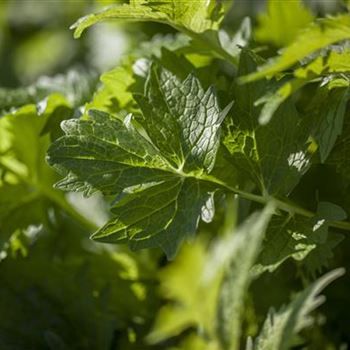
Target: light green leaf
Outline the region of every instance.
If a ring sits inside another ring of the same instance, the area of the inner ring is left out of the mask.
[[[281,55],[261,66],[258,71],[241,78],[241,82],[247,82],[273,76],[282,71],[289,68],[304,58],[318,50],[322,49],[334,43],[350,38],[350,16],[347,14],[342,14],[337,16],[324,18],[318,20],[305,29],[293,42],[282,51]]]
[[[312,324],[312,319],[309,314],[324,302],[324,297],[319,295],[324,288],[336,279],[345,274],[343,267],[330,272],[319,279],[303,291],[287,306],[283,307],[277,312],[271,311],[267,318],[259,335],[252,349],[255,350],[286,350],[290,348],[293,338],[303,329]]]
[[[88,103],[85,107],[86,113],[90,110],[95,109],[112,114],[114,114],[120,110],[128,107],[128,106],[132,101],[132,93],[128,90],[134,82],[131,59],[130,61],[119,65],[112,70],[102,74],[100,79],[102,83],[102,86],[95,93],[91,102]]]
[[[250,271],[258,254],[265,231],[274,209],[273,204],[269,204],[262,212],[254,214],[238,228],[232,232],[232,226],[227,234],[214,242],[209,248],[200,240],[191,245],[185,245],[175,261],[165,268],[160,275],[162,296],[171,301],[160,310],[153,329],[147,339],[152,343],[157,343],[178,335],[189,328],[194,328],[198,343],[204,343],[206,349],[238,348],[240,337],[244,304],[243,300],[252,279]]]
[[[269,0],[267,4],[267,12],[258,16],[258,25],[255,31],[255,36],[256,40],[265,43],[271,43],[278,47],[282,47],[288,45],[296,38],[300,31],[313,21],[313,15],[303,4],[301,0],[283,1]]]
[[[258,120],[261,112],[261,107],[255,105],[255,101],[261,97],[270,86],[265,80],[244,85],[236,85],[234,89],[235,103],[231,113],[225,120],[224,126],[225,130],[224,144],[231,154],[231,161],[241,170],[245,177],[252,180],[263,194],[288,194],[295,186],[310,164],[309,160],[311,156],[308,152],[308,140],[311,130],[306,119],[300,117],[293,103],[289,100],[282,104],[276,112],[276,116],[266,125],[261,125]],[[240,59],[239,76],[242,76],[256,69],[259,58],[249,51],[243,50]]]
[[[173,301],[175,303],[170,303],[161,308],[151,332],[147,338],[148,342],[153,343],[157,343],[177,335],[192,326],[197,327],[201,327],[215,333],[213,322],[216,316],[216,300],[218,293],[218,283],[220,279],[217,277],[208,284],[203,281],[203,275],[207,258],[205,245],[203,241],[197,240],[195,244],[188,245],[184,245],[175,261],[165,268],[160,272],[161,292],[164,297]]]
[[[66,100],[59,95],[51,95],[46,100],[44,108],[39,116],[37,105],[27,105],[19,109],[15,113],[6,115],[0,118],[0,212],[1,250],[12,235],[26,229],[32,225],[47,225],[49,221],[49,212],[57,205],[67,208],[67,204],[62,193],[51,188],[57,179],[55,174],[45,162],[45,156],[50,140],[50,133],[55,128],[47,126],[54,112],[67,104]],[[43,132],[46,127],[48,132]]]
[[[158,1],[131,0],[129,4],[117,5],[111,7],[99,13],[87,15],[79,20],[70,27],[75,30],[74,36],[78,38],[85,29],[98,22],[109,19],[120,19],[146,21],[155,21],[169,24],[180,29],[196,33],[200,33],[212,29],[218,29],[218,26],[223,17],[223,10],[221,4],[212,0],[208,1],[204,0],[181,2],[172,0]]]
[[[116,19],[121,19],[135,21],[151,21],[169,24],[176,29],[188,35],[193,39],[191,45],[196,53],[204,52],[212,56],[226,59],[229,62],[236,64],[236,58],[230,55],[221,45],[219,40],[217,31],[225,13],[232,4],[229,2],[223,2],[214,0],[180,1],[173,0],[157,1],[131,0],[128,4],[116,5],[112,6],[101,12],[88,15],[79,19],[70,29],[75,29],[74,34],[75,38],[79,38],[84,30],[92,25],[101,21]]]
[[[309,78],[307,79],[315,78],[321,75],[326,75],[334,73],[347,73],[350,69],[350,63],[349,65],[350,54],[348,46],[344,44],[345,45],[332,45],[327,48],[323,50],[322,54],[317,57],[307,64],[297,68],[294,72],[294,76],[298,78]]]
[[[128,241],[132,248],[161,246],[170,258],[174,255],[178,246],[184,238],[194,234],[202,211],[202,207],[206,206],[213,190],[200,178],[210,172],[213,168],[219,143],[219,126],[228,110],[220,111],[214,92],[210,88],[206,93],[192,74],[183,83],[166,70],[153,66],[150,70],[144,94],[135,96],[144,115],[138,121],[144,129],[137,131],[133,126],[130,116],[123,122],[102,112],[91,111],[92,119],[74,119],[64,122],[62,127],[66,135],[51,145],[48,154],[49,163],[66,176],[56,185],[64,190],[83,191],[87,196],[97,190],[108,195],[117,195],[123,192],[122,197],[112,209],[115,217],[92,237],[99,240],[111,242],[121,242]]]
[[[244,299],[252,279],[251,269],[255,263],[261,248],[262,241],[269,222],[274,211],[274,204],[269,204],[262,212],[251,215],[234,233],[233,237],[228,237],[218,244],[210,262],[212,266],[207,269],[213,274],[217,265],[217,261],[220,261],[221,266],[227,266],[221,287],[220,292],[218,312],[218,332],[224,349],[238,349],[242,330],[242,322],[244,306]]]
[[[300,66],[297,66],[293,73],[285,76],[275,88],[256,101],[257,105],[263,104],[259,119],[260,124],[267,124],[279,106],[293,94],[307,84],[321,81],[320,85],[325,86],[329,90],[339,87],[344,87],[348,86],[348,80],[340,73],[347,73],[350,69],[349,61],[350,57],[349,50],[346,44],[340,45],[333,45],[322,50],[320,54],[314,59]],[[322,100],[323,104],[326,101]]]

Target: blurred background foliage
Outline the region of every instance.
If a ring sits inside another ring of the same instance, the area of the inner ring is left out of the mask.
[[[74,40],[72,32],[67,29],[80,17],[93,11],[121,1],[107,0],[13,0],[1,0],[0,5],[0,85],[4,87],[13,87],[30,84],[43,75],[54,75],[58,73],[62,73],[75,66],[82,66],[95,69],[102,72],[115,66],[123,53],[139,46],[141,42],[160,34],[175,33],[172,29],[165,25],[151,23],[114,22],[94,27],[79,40]],[[248,16],[263,23],[262,12],[266,5],[264,0],[251,0],[247,1],[236,1],[225,20],[224,27],[232,32],[236,30],[242,18]],[[341,0],[326,1],[318,0],[307,0],[306,2],[316,16],[339,12],[344,5]],[[256,38],[264,40],[263,28],[256,32]],[[304,18],[293,18],[294,22],[308,21],[308,15]],[[277,47],[281,43],[275,40]]]
[[[65,197],[51,188],[58,178],[46,164],[44,155],[49,141],[60,136],[59,122],[77,112],[80,107],[91,100],[100,74],[109,71],[101,77],[107,88],[95,96],[94,105],[110,111],[114,107],[104,105],[105,97],[114,92],[108,91],[108,79],[120,74],[131,65],[126,54],[138,57],[142,54],[159,56],[160,48],[165,43],[176,46],[175,31],[169,26],[151,23],[115,22],[94,26],[76,41],[68,27],[81,16],[116,2],[112,0],[0,0],[0,98],[9,98],[13,90],[22,98],[17,106],[40,101],[50,91],[64,95],[52,95],[41,114],[45,117],[38,123],[31,120],[37,112],[27,106],[17,111],[18,125],[14,125],[5,118],[0,121],[0,161],[10,169],[0,168],[0,196],[0,226],[2,231],[0,261],[0,349],[8,350],[71,349],[145,349],[144,339],[149,333],[160,307],[167,299],[192,298],[191,294],[168,296],[167,290],[179,286],[187,294],[186,284],[195,278],[190,272],[203,258],[203,246],[213,234],[226,229],[217,225],[225,221],[224,207],[217,207],[218,217],[212,224],[201,224],[199,236],[203,239],[192,251],[185,247],[178,261],[159,275],[159,268],[167,264],[159,251],[131,253],[126,247],[101,245],[88,240],[88,231],[82,224],[82,216],[89,217],[95,226],[103,223],[109,215],[106,202],[97,195],[87,200],[76,194]],[[247,308],[244,318],[244,335],[255,335],[270,305],[280,306],[287,301],[290,290],[302,289],[302,283],[295,280],[294,276],[303,273],[295,263],[285,263],[274,275],[266,274],[252,284],[253,301],[247,294]],[[344,305],[350,306],[346,285],[350,283],[348,277],[327,290],[329,301],[322,309],[327,315],[329,325],[324,334],[317,327],[309,337],[313,342],[313,349],[343,349],[350,340],[350,321],[348,309]],[[266,3],[261,0],[236,0],[225,20],[224,27],[229,33],[234,33],[245,16],[251,16],[255,27],[254,38],[261,45],[269,45],[268,50],[274,52],[290,42],[291,38],[266,27],[274,25],[266,13]],[[289,19],[297,29],[306,25],[315,17],[344,11],[343,1],[305,0],[308,9],[301,17]],[[175,329],[173,337],[159,345],[146,345],[151,349],[204,349],[197,338],[192,338],[190,328],[186,339],[180,346],[176,336],[183,331]],[[313,175],[307,176],[294,193],[301,198],[306,190],[322,188],[334,174],[328,174],[326,169],[315,183]],[[127,90],[118,103],[118,108],[132,110]],[[334,266],[350,265],[340,249],[336,254]],[[149,337],[151,343],[162,338],[154,331]],[[207,65],[197,57],[191,61],[198,67]],[[227,82],[218,79],[218,90],[226,88]],[[125,74],[125,84],[138,84]],[[242,215],[248,204],[243,204],[236,216]],[[34,95],[24,88],[31,86],[37,90]],[[6,109],[15,106],[11,97]],[[162,281],[162,292],[158,289],[159,277]],[[4,176],[11,185],[5,188]],[[178,269],[189,273],[179,276]],[[54,81],[45,76],[57,76]],[[268,288],[273,278],[274,288]],[[200,289],[196,295],[205,293]],[[322,317],[317,322],[323,324]]]

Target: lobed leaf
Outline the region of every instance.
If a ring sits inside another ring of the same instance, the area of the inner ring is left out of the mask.
[[[91,111],[91,119],[75,119],[64,122],[62,127],[66,135],[51,145],[48,154],[48,161],[57,170],[67,176],[56,185],[65,190],[83,191],[87,196],[97,190],[107,195],[117,196],[122,193],[122,198],[111,210],[115,215],[93,238],[104,241],[113,242],[128,241],[132,248],[161,246],[170,258],[183,239],[194,234],[202,211],[202,207],[206,206],[213,190],[206,182],[201,181],[201,176],[207,174],[212,170],[219,145],[220,132],[219,127],[228,110],[221,111],[212,88],[204,92],[198,80],[192,75],[182,82],[165,69],[154,66],[150,69],[144,95],[135,95],[143,115],[138,120],[143,129],[138,130],[133,127],[130,117],[123,122],[102,112]]]

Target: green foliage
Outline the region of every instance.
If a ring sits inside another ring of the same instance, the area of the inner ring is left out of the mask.
[[[41,77],[37,82],[26,88],[10,89],[0,88],[0,115],[5,114],[11,108],[18,108],[27,104],[34,103],[38,103],[49,95],[56,93],[65,96],[72,107],[79,107],[89,100],[95,89],[97,84],[97,74],[93,72],[87,72],[76,70],[71,70],[65,75],[58,75],[54,77]]]
[[[349,267],[348,242],[350,204],[349,145],[349,16],[347,12],[318,18],[300,1],[268,1],[266,13],[253,18],[239,18],[240,1],[229,11],[230,1],[125,1],[116,3],[108,0],[98,3],[112,6],[82,18],[73,25],[76,37],[93,24],[110,19],[119,19],[119,31],[132,39],[127,53],[97,81],[97,74],[89,69],[74,70],[50,78],[44,77],[26,87],[0,88],[0,276],[2,283],[0,296],[0,330],[0,348],[11,350],[28,349],[99,349],[239,350],[246,344],[247,350],[305,348],[312,349],[337,349],[349,341],[349,316],[346,312],[350,299],[343,278],[327,290],[328,302],[316,311],[323,300],[319,293],[345,271],[338,266]],[[36,45],[28,44],[25,57],[37,57]],[[122,19],[132,21],[133,26],[123,27]],[[283,47],[276,58],[275,49]]]
[[[160,2],[156,1],[132,0],[127,4],[114,6],[106,10],[96,14],[92,14],[82,18],[70,27],[75,30],[75,37],[79,37],[85,29],[96,23],[107,19],[116,18],[130,20],[153,21],[167,23],[177,28],[196,33],[200,33],[212,29],[218,29],[218,26],[223,17],[222,4],[212,0],[208,1],[201,0],[193,2],[180,2],[172,0],[168,0]]]
[[[221,343],[223,348],[236,349],[240,341],[241,323],[244,304],[242,301],[252,279],[250,272],[259,251],[262,239],[273,210],[273,205],[269,205],[263,212],[253,214],[246,223],[236,230],[233,235],[232,229],[226,233],[226,237],[216,242],[206,251],[204,243],[199,241],[194,247],[185,246],[178,260],[160,273],[161,289],[165,297],[174,303],[165,306],[161,309],[153,331],[149,336],[149,342],[158,342],[178,334],[189,327],[195,327],[201,330],[203,341],[214,348],[220,348]]]
[[[318,271],[322,271],[322,267],[327,266],[328,261],[332,256],[332,249],[343,239],[340,234],[333,233],[329,237],[329,224],[333,221],[346,219],[346,214],[340,207],[330,203],[324,202],[320,202],[316,213],[314,217],[308,218],[297,216],[284,215],[276,216],[271,220],[264,243],[264,248],[258,260],[259,263],[255,266],[255,272],[260,273],[266,270],[272,272],[281,264],[290,257],[298,261],[303,261],[307,272],[314,276]]]
[[[274,119],[267,126],[260,127],[258,119],[261,109],[253,104],[269,87],[268,82],[262,81],[242,86],[235,84],[234,93],[235,104],[229,116],[225,121],[226,134],[223,142],[232,156],[232,160],[243,173],[245,177],[249,177],[259,188],[261,193],[278,194],[285,194],[290,192],[310,165],[310,155],[307,142],[310,134],[310,127],[307,120],[300,117],[293,103],[289,101],[278,110]],[[237,76],[243,76],[256,69],[259,58],[249,51],[243,51],[240,58],[240,63]]]
[[[304,7],[301,0],[283,1],[279,1],[269,0],[267,6],[267,13],[258,16],[258,25],[255,31],[256,40],[260,42],[267,42],[273,44],[278,47],[283,47],[291,43],[297,36],[300,30],[304,28],[311,23],[313,19],[313,15],[308,9]]]
[[[150,70],[144,95],[134,95],[144,115],[139,121],[151,142],[134,128],[129,117],[123,123],[102,113],[92,112],[92,120],[69,120],[62,125],[67,136],[56,141],[50,148],[48,160],[58,170],[69,175],[57,185],[60,189],[85,191],[86,196],[100,189],[104,194],[119,195],[124,189],[125,195],[111,210],[116,216],[97,232],[93,235],[94,239],[110,242],[120,242],[129,241],[132,248],[161,246],[169,257],[173,256],[183,238],[194,234],[203,207],[211,198],[211,188],[205,182],[201,182],[201,173],[207,174],[212,170],[219,143],[219,134],[218,129],[227,112],[219,109],[214,92],[210,89],[205,92],[196,78],[190,75],[183,83],[167,71],[154,66]],[[180,237],[177,232],[182,232]],[[156,223],[157,229],[152,222]]]
[[[230,61],[235,60],[220,44],[217,32],[224,15],[230,6],[230,2],[224,2],[212,0],[201,0],[188,2],[171,0],[161,1],[130,0],[128,4],[114,5],[99,13],[91,14],[81,18],[70,27],[75,30],[74,32],[75,38],[79,38],[85,29],[99,22],[112,19],[119,19],[157,22],[171,25],[172,27],[189,35],[194,40],[197,52],[205,49],[205,51],[212,51],[215,56],[228,58]]]
[[[254,72],[241,80],[246,82],[261,79],[267,76],[272,76],[282,71],[291,67],[300,60],[308,56],[316,51],[326,47],[331,44],[344,40],[349,39],[350,35],[350,18],[348,14],[342,14],[337,16],[324,18],[318,20],[310,25],[301,33],[296,38],[291,44],[284,49],[281,55],[262,66],[258,72]]]
[[[254,346],[249,346],[248,349],[255,349],[259,350],[266,349],[272,350],[283,349],[289,349],[293,339],[294,334],[301,331],[305,327],[309,326],[312,321],[308,314],[321,304],[325,300],[319,294],[325,287],[335,279],[341,276],[346,272],[342,269],[338,269],[330,272],[312,284],[302,292],[287,306],[283,307],[277,312],[272,311],[268,316],[258,337]]]

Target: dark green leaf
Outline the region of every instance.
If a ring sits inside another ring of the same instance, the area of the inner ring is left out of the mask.
[[[255,101],[270,87],[264,80],[244,85],[236,85],[234,91],[235,103],[232,111],[225,121],[225,133],[224,144],[232,156],[231,160],[242,172],[256,184],[262,193],[277,194],[288,194],[298,182],[309,166],[311,156],[308,152],[308,140],[311,130],[307,121],[299,115],[292,101],[288,100],[277,109],[276,115],[268,124],[264,125],[259,124],[260,107],[255,105]],[[244,50],[241,55],[239,73],[240,77],[256,69],[258,58],[251,52]]]
[[[129,241],[132,248],[161,246],[169,257],[173,256],[182,240],[195,233],[202,210],[210,198],[212,189],[201,180],[201,175],[207,174],[212,170],[219,145],[219,127],[228,110],[220,111],[214,92],[210,89],[205,93],[198,80],[191,75],[183,83],[167,70],[154,66],[150,70],[144,94],[136,97],[144,116],[138,120],[144,130],[137,131],[132,125],[131,116],[127,117],[124,123],[104,113],[95,111],[91,113],[92,119],[75,119],[64,122],[63,129],[66,135],[58,140],[50,147],[48,155],[49,163],[66,176],[57,186],[66,190],[84,191],[87,196],[97,190],[109,195],[117,195],[123,192],[122,199],[111,209],[116,216],[92,237],[100,240],[112,242]]]

